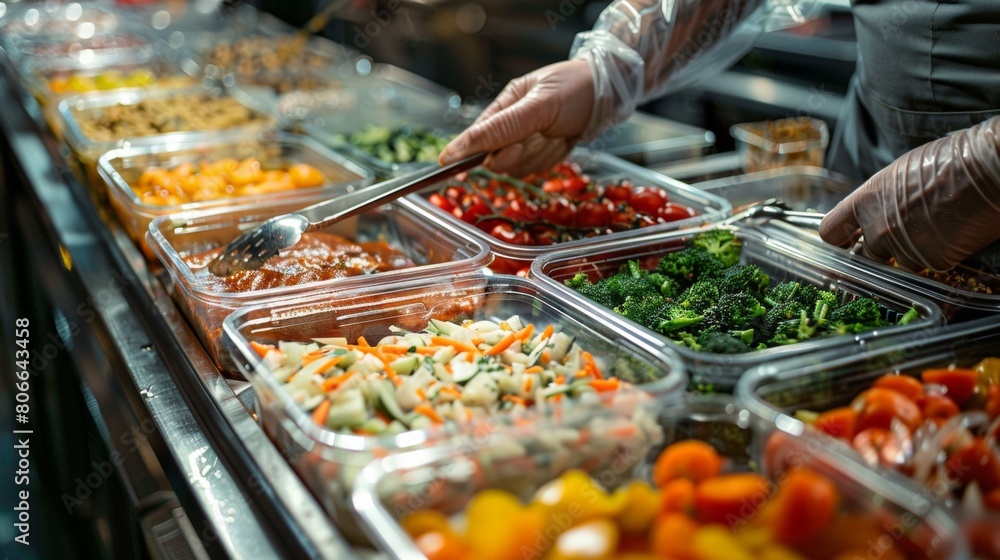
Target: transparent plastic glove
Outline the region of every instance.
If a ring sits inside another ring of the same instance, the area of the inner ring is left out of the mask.
[[[912,150],[876,174],[827,214],[821,224],[820,235],[826,242],[846,248],[863,234],[865,254],[880,260],[895,259],[900,266],[916,271],[927,269],[938,271],[948,270],[975,253],[1000,238],[1000,116]]]
[[[510,82],[469,128],[453,140],[441,153],[439,161],[444,165],[481,151],[493,152],[485,165],[499,172],[506,172],[518,176],[550,167],[563,159],[578,142],[587,123],[593,101],[593,83],[589,67],[585,61],[566,61],[544,67]]]
[[[583,134],[584,139],[594,139],[601,132],[631,116],[637,106],[650,100],[691,85],[727,67],[742,57],[762,33],[805,22],[822,6],[813,0],[616,0],[603,11],[593,30],[577,35],[571,51],[571,58],[589,62],[594,76],[595,101],[588,125]]]

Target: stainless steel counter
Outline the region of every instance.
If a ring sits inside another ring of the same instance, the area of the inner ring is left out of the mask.
[[[7,278],[39,278],[33,286],[5,286],[7,294],[29,292],[36,301],[9,301],[0,310],[4,327],[31,312],[43,323],[53,320],[61,341],[55,352],[68,357],[79,377],[79,389],[130,502],[113,507],[132,507],[153,558],[182,557],[282,558],[297,557],[351,558],[355,556],[240,399],[245,384],[228,382],[215,368],[156,277],[125,232],[94,203],[72,173],[56,142],[41,128],[38,107],[6,75],[0,81],[0,90],[8,101],[0,116],[4,184],[0,189],[9,219],[26,246],[0,242],[0,260],[29,268]],[[40,369],[32,374],[39,384],[60,373]],[[52,346],[41,339],[33,351],[42,353]],[[72,488],[55,488],[65,494],[72,496]]]

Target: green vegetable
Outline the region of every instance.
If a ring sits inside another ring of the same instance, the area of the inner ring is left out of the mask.
[[[719,229],[695,235],[686,249],[665,255],[652,271],[641,270],[639,261],[629,261],[617,273],[593,283],[582,273],[567,281],[566,285],[599,304],[611,308],[619,314],[665,336],[677,344],[699,351],[722,354],[742,353],[806,341],[823,336],[859,333],[887,325],[883,310],[873,298],[861,297],[843,304],[840,295],[817,286],[795,282],[784,282],[772,287],[770,276],[754,264],[739,264],[741,245],[731,230]],[[910,310],[896,323],[902,325],[920,316],[915,310]]]
[[[427,128],[415,128],[408,126],[401,126],[394,129],[376,126],[370,126],[362,130],[347,136],[343,140],[376,157],[389,163],[423,163],[436,161],[438,155],[449,142],[452,137],[439,134]]]

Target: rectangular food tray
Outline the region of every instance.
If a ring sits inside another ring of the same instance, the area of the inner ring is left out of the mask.
[[[596,151],[602,151],[645,166],[677,160],[693,158],[702,155],[715,144],[715,135],[710,131],[645,113],[635,113],[631,118],[606,130],[596,139],[588,143],[588,147]]]
[[[601,427],[631,422],[642,423],[647,405],[657,399],[670,399],[682,392],[687,380],[677,360],[623,336],[610,326],[593,322],[583,309],[553,294],[532,281],[512,276],[475,274],[449,279],[437,278],[364,290],[337,292],[293,302],[242,309],[226,319],[224,327],[227,346],[255,390],[263,424],[300,475],[342,527],[353,523],[347,511],[350,485],[358,471],[373,458],[447,441],[464,441],[468,444],[499,437],[506,443],[494,450],[530,448],[545,452],[553,465],[571,466],[603,454],[621,443],[610,437],[602,437]],[[346,337],[350,342],[362,335],[373,343],[390,333],[389,326],[398,326],[417,332],[432,318],[458,321],[463,318],[505,320],[517,314],[525,324],[549,325],[572,336],[582,349],[590,351],[606,375],[628,374],[640,390],[620,391],[613,400],[602,399],[599,405],[566,401],[560,406],[549,405],[546,415],[532,408],[522,416],[531,422],[526,426],[507,413],[490,416],[488,421],[445,429],[413,430],[394,436],[371,437],[320,429],[273,376],[249,341],[271,345],[279,340],[304,341],[320,337]],[[589,426],[591,439],[581,441],[578,430]]]
[[[100,157],[97,169],[107,187],[111,204],[127,231],[141,247],[148,258],[156,260],[145,239],[152,219],[165,215],[206,211],[223,212],[235,206],[250,207],[263,211],[274,204],[307,206],[370,184],[374,178],[371,172],[346,158],[327,149],[308,137],[281,132],[271,141],[254,141],[241,134],[220,133],[208,134],[192,142],[114,149]],[[226,158],[241,160],[248,158],[258,159],[265,169],[278,168],[298,163],[308,164],[320,171],[327,181],[319,187],[298,189],[262,195],[194,202],[171,206],[150,205],[142,201],[131,186],[138,183],[144,171],[150,168],[172,169],[184,163],[196,164],[217,161]]]
[[[796,166],[774,169],[695,183],[691,186],[728,200],[736,213],[744,207],[766,199],[776,198],[786,203],[792,210],[805,211],[828,212],[854,190],[854,185],[845,177],[819,167]]]
[[[553,465],[546,454],[527,451],[500,452],[496,441],[483,441],[476,444],[443,445],[392,456],[369,464],[358,477],[351,499],[363,531],[390,559],[399,560],[424,557],[399,521],[406,515],[421,510],[436,510],[447,516],[459,516],[477,493],[486,489],[508,491],[524,502],[565,470],[561,465]],[[879,549],[881,554],[892,552],[894,558],[909,547],[923,551],[929,559],[962,558],[966,548],[957,531],[957,524],[938,506],[927,507],[919,495],[908,488],[873,476],[849,457],[830,452],[809,439],[781,434],[767,448],[767,457],[794,457],[797,465],[814,470],[832,481],[842,497],[841,508],[864,516],[886,532],[904,522],[908,530],[905,544],[891,541]],[[658,403],[651,412],[654,421],[646,426],[649,453],[637,454],[628,448],[587,466],[585,472],[608,492],[634,481],[650,482],[653,463],[661,451],[672,443],[690,439],[706,440],[726,459],[725,472],[745,472],[754,463],[779,489],[784,472],[770,469],[760,448],[753,446],[754,432],[746,421],[747,411],[735,405],[729,396],[695,396]],[[568,513],[558,527],[544,526],[542,538],[525,540],[550,546],[562,531],[585,520],[584,516],[599,498],[592,494],[582,494],[584,499],[569,502]]]
[[[864,276],[854,275],[837,267],[819,246],[802,250],[774,243],[760,229],[752,227],[732,227],[735,234],[742,242],[741,264],[755,264],[770,276],[771,285],[792,280],[819,286],[839,294],[847,301],[865,295],[877,299],[884,312],[884,318],[892,324],[912,306],[919,314],[919,318],[904,326],[895,325],[855,335],[839,335],[740,354],[721,355],[695,351],[680,345],[585,298],[563,284],[577,273],[584,272],[594,281],[617,272],[629,260],[638,260],[650,267],[667,253],[684,249],[688,240],[699,232],[711,230],[714,226],[664,233],[640,239],[616,241],[595,247],[563,251],[540,257],[532,266],[531,275],[565,297],[593,309],[593,314],[641,336],[659,341],[664,351],[681,353],[693,384],[700,390],[732,390],[741,374],[750,367],[780,358],[832,348],[850,351],[865,343],[895,335],[938,328],[942,322],[941,312],[931,301]]]
[[[427,213],[403,199],[336,223],[322,231],[357,241],[384,241],[404,254],[418,266],[368,275],[362,275],[245,292],[220,293],[212,290],[205,276],[196,273],[183,261],[183,255],[205,251],[228,244],[239,234],[274,216],[290,212],[301,207],[298,203],[271,204],[266,207],[238,207],[222,214],[201,212],[162,216],[151,221],[147,241],[170,275],[173,295],[207,348],[223,369],[232,370],[220,359],[226,356],[221,348],[222,322],[231,312],[252,305],[274,304],[307,295],[338,289],[359,288],[365,286],[390,286],[395,283],[427,277],[446,279],[455,275],[479,270],[489,262],[488,248],[458,231],[440,227]]]
[[[444,222],[450,223],[489,245],[496,257],[493,267],[496,272],[524,274],[538,257],[559,250],[570,250],[618,240],[631,239],[676,229],[698,226],[729,216],[732,206],[722,198],[653,172],[611,155],[583,150],[575,150],[568,159],[580,165],[583,172],[595,181],[602,184],[621,179],[629,179],[636,187],[649,186],[664,191],[670,201],[688,206],[697,213],[694,217],[656,225],[555,244],[530,246],[516,245],[494,237],[472,225],[458,219],[431,204],[427,197],[440,187],[431,187],[419,195],[410,195],[411,199]]]

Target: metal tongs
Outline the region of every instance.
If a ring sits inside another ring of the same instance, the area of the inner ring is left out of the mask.
[[[770,198],[750,205],[719,223],[723,225],[731,225],[741,221],[758,218],[775,219],[794,225],[818,231],[820,223],[825,215],[825,213],[791,210],[785,202],[776,198]]]
[[[322,229],[338,221],[358,214],[368,209],[380,206],[398,198],[418,191],[480,164],[484,161],[486,154],[480,153],[442,167],[419,170],[395,179],[388,180],[302,209],[292,213],[274,217],[243,233],[227,245],[223,252],[207,265],[211,273],[217,276],[227,276],[243,270],[257,270],[270,258],[298,243],[303,233]]]

